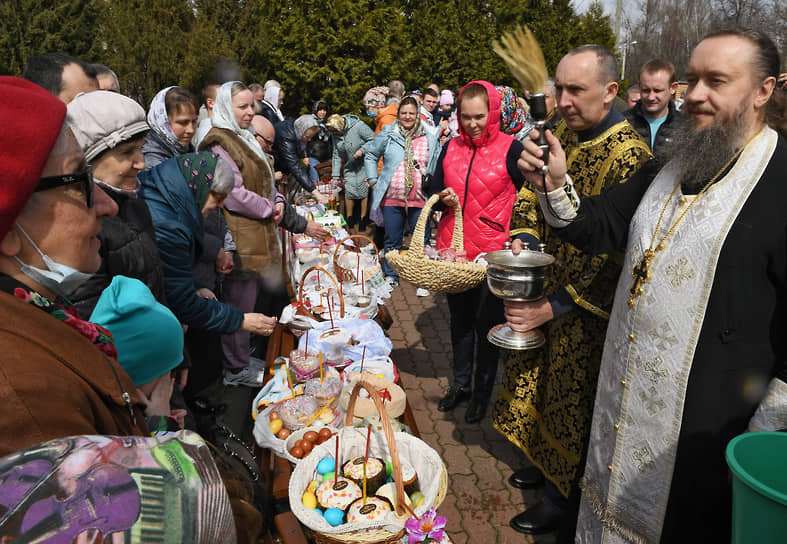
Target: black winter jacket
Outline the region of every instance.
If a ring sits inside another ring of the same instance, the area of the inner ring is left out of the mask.
[[[684,117],[675,107],[674,103],[671,99],[668,106],[668,113],[667,118],[658,130],[652,147],[652,151],[657,161],[662,165],[666,163],[670,158],[665,156],[665,151],[674,137],[675,132],[681,128],[683,123]],[[629,122],[642,137],[649,146],[651,142],[650,126],[641,109],[641,104],[639,101],[636,106],[624,112],[624,115]]]
[[[267,102],[260,102],[261,110],[260,114],[268,120],[274,126],[281,121],[275,112]]]
[[[318,126],[319,130],[317,134],[308,142],[306,148],[308,157],[317,159],[321,162],[330,161],[332,158],[333,148],[331,135],[323,122],[319,122]]]
[[[81,316],[85,319],[89,318],[103,290],[110,285],[113,276],[120,275],[138,279],[147,285],[158,302],[166,304],[163,271],[155,238],[155,231],[149,210],[145,201],[110,189],[104,190],[118,205],[119,212],[116,216],[103,218],[101,222],[100,243],[101,267],[89,280],[66,297],[75,305]]]
[[[301,159],[306,157],[304,149],[300,146],[295,131],[293,120],[287,120],[279,122],[275,126],[275,141],[273,147],[273,152],[275,164],[275,169],[285,174],[292,174],[300,186],[307,192],[312,192],[315,187],[301,161]]]

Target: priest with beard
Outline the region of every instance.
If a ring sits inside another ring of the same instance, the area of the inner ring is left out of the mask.
[[[518,166],[538,190],[542,211],[561,238],[584,250],[600,253],[626,249],[604,346],[576,530],[576,542],[730,542],[731,490],[724,447],[735,435],[754,430],[787,429],[787,184],[783,183],[787,164],[786,142],[765,123],[780,65],[779,52],[768,37],[757,31],[733,30],[710,34],[693,50],[688,69],[687,126],[666,155],[673,158],[657,173],[650,162],[629,181],[598,196],[579,199],[566,172],[565,153],[549,131],[548,175],[539,174],[543,155],[534,142],[527,142]],[[512,303],[506,309],[509,325],[520,329],[528,317]]]

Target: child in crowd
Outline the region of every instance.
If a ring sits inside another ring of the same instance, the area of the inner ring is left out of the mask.
[[[170,410],[170,400],[174,385],[174,379],[170,372],[183,361],[183,332],[180,322],[169,309],[157,302],[146,285],[139,280],[122,276],[115,276],[109,286],[102,293],[90,318],[91,322],[101,325],[112,333],[118,354],[118,362],[129,375],[146,405],[145,413],[149,429],[154,433],[181,430],[186,410]]]

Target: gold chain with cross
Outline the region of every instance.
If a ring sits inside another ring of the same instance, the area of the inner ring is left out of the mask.
[[[643,292],[644,284],[649,281],[651,276],[650,265],[655,256],[657,251],[662,250],[666,247],[665,240],[671,235],[682,220],[693,206],[707,190],[727,169],[740,155],[745,147],[745,144],[737,151],[711,179],[707,182],[696,196],[689,204],[657,244],[656,241],[663,218],[673,197],[680,186],[680,182],[677,183],[667,199],[656,224],[649,248],[644,250],[642,259],[632,269],[633,282],[629,290],[630,297],[627,304],[632,308],[637,304],[637,299]]]

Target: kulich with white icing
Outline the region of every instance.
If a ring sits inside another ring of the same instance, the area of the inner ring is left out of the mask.
[[[347,515],[347,522],[352,523],[376,521],[384,518],[392,509],[388,501],[382,498],[373,496],[367,496],[365,505],[363,497],[358,499],[350,505]]]
[[[356,481],[361,480],[362,482],[364,475],[364,456],[359,456],[347,462],[343,468],[343,473],[346,477]],[[379,459],[370,457],[366,462],[366,475],[367,481],[376,476],[381,472],[384,471],[384,463]]]
[[[362,496],[362,491],[353,481],[340,477],[337,479],[330,479],[323,482],[317,487],[316,494],[318,503],[323,509],[334,508],[345,510],[355,500]]]
[[[411,493],[418,490],[417,479],[417,473],[413,466],[402,462],[401,467],[402,481],[406,491],[409,493]]]

